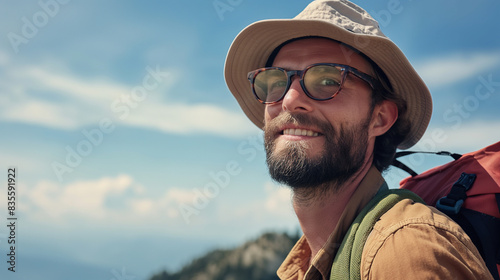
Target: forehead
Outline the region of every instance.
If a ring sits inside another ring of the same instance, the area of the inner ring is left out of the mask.
[[[274,59],[273,66],[283,67],[283,68],[296,70],[305,68],[307,66],[314,63],[335,63],[348,65],[368,74],[373,74],[373,70],[369,62],[361,55],[349,47],[325,38],[304,38],[288,43],[281,48]]]

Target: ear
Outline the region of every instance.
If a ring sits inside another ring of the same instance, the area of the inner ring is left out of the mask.
[[[382,135],[388,131],[396,121],[398,117],[398,109],[396,104],[392,101],[384,100],[380,104],[376,105],[373,111],[371,127],[372,136],[376,137]]]

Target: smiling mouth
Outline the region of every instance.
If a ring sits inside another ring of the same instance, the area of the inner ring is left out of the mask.
[[[298,129],[291,128],[287,129],[284,129],[282,132],[283,135],[287,135],[302,136],[310,136],[312,137],[319,136],[319,134],[320,133],[309,130],[303,129]]]

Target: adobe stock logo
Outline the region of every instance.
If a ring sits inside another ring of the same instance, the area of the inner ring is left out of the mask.
[[[452,129],[457,130],[462,124],[464,120],[470,118],[472,113],[478,110],[482,102],[486,101],[488,99],[495,94],[498,88],[500,88],[500,81],[493,81],[493,74],[489,74],[488,76],[480,76],[477,78],[479,82],[475,89],[474,93],[467,96],[460,103],[456,103],[452,104],[452,108],[447,109],[443,114],[443,118],[445,122],[450,123]]]
[[[49,1],[40,0],[38,3],[41,9],[36,12],[29,18],[25,16],[21,17],[22,25],[20,34],[13,32],[9,32],[7,36],[11,45],[16,55],[19,51],[19,46],[22,44],[26,44],[37,35],[40,29],[44,27],[49,23],[50,19],[55,17],[60,11],[60,5],[66,5],[70,0],[47,0]]]
[[[223,21],[224,19],[224,14],[227,12],[232,12],[236,9],[234,8],[238,6],[244,1],[242,0],[214,0],[212,3],[215,10],[220,20]]]
[[[219,195],[221,190],[227,188],[230,184],[232,179],[242,173],[243,169],[238,160],[229,160],[224,169],[217,172],[210,172],[211,181],[203,186],[203,188],[197,188],[193,189],[193,196],[190,203],[183,203],[179,205],[178,209],[186,224],[190,224],[192,216],[200,215],[201,211],[205,209],[209,205],[210,201],[214,199]],[[258,152],[263,152],[264,148],[263,137],[249,136],[246,140],[242,141],[237,147],[237,152],[240,156],[244,156],[246,161],[250,162],[254,161],[257,156]]]
[[[76,168],[82,164],[83,160],[93,152],[95,147],[100,146],[104,141],[107,135],[111,134],[116,128],[115,122],[110,117],[104,117],[100,119],[97,127],[89,129],[83,129],[81,132],[84,138],[74,145],[65,145],[66,152],[65,161],[54,161],[50,164],[59,182],[63,182],[63,176],[67,173],[72,173]],[[129,94],[123,94],[111,102],[110,109],[118,119],[124,121],[130,116],[133,109],[138,108],[140,104],[146,100],[152,92],[158,88],[162,82],[169,78],[169,72],[162,71],[157,65],[155,69],[147,65],[146,70],[146,75],[143,77],[142,84],[132,88]]]

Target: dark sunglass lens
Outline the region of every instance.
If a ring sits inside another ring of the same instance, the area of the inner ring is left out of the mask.
[[[317,99],[321,100],[328,99],[332,97],[339,91],[342,77],[342,71],[336,67],[327,65],[318,65],[314,66],[307,70],[304,77],[304,83],[307,90],[311,96]]]
[[[277,69],[267,69],[257,74],[255,78],[254,85],[254,89],[255,93],[260,100],[267,102],[273,102],[277,101],[284,95],[287,85],[287,79],[286,74],[284,71]]]

